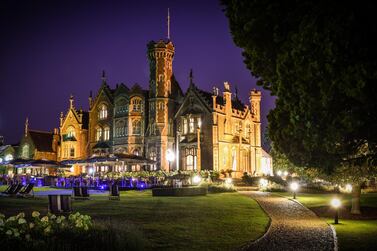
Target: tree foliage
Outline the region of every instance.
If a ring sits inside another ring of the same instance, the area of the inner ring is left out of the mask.
[[[269,124],[269,135],[278,151],[283,152],[295,165],[320,167],[330,171],[341,164],[345,164],[353,166],[370,165],[375,158],[377,137],[376,81],[377,77],[376,46],[377,23],[374,16],[376,9],[373,5],[363,4],[357,6],[345,3],[318,1],[253,1],[225,0],[223,2],[235,43],[242,48],[246,64],[253,75],[259,79],[258,83],[278,97],[275,109],[268,114]]]

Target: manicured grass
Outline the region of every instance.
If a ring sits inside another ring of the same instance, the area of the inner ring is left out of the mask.
[[[123,226],[128,229],[133,229],[141,234],[145,244],[145,250],[155,249],[164,250],[227,250],[234,249],[252,240],[256,239],[266,231],[269,219],[256,202],[247,197],[234,193],[210,194],[206,196],[184,197],[152,197],[150,191],[129,191],[121,193],[121,201],[109,201],[106,195],[93,195],[89,201],[73,201],[74,210],[92,216],[95,222],[104,224],[109,222]],[[34,199],[21,199],[0,197],[0,210],[7,215],[12,215],[22,211],[29,213],[35,209],[45,213],[47,209],[47,197],[38,197]]]
[[[33,188],[34,192],[46,191],[53,190],[58,190],[55,188],[51,188],[47,186],[43,187],[35,187]],[[5,185],[1,185],[0,188],[0,192],[6,191],[4,190],[9,186]]]
[[[377,220],[352,220],[340,219],[340,224],[334,225],[338,237],[339,251],[348,250],[376,250],[375,244],[377,233]],[[340,197],[343,205],[347,207],[351,205],[351,196],[348,194],[315,194],[299,193],[297,196],[297,200],[309,208],[328,206],[332,197],[336,196]],[[375,207],[377,208],[377,193],[370,193],[368,194],[362,194],[361,201],[361,206]],[[291,193],[276,193],[278,194],[292,199]],[[329,224],[333,224],[335,219],[324,218]]]

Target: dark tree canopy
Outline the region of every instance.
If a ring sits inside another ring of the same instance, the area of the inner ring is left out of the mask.
[[[376,166],[374,161],[377,151],[377,65],[376,61],[377,51],[377,9],[373,4],[365,3],[352,4],[344,2],[326,1],[222,0],[235,43],[242,48],[245,63],[253,75],[259,79],[258,84],[269,90],[277,96],[276,108],[269,113],[269,136],[277,150],[287,156],[294,165],[316,167],[329,172],[340,166],[347,165],[352,168]]]

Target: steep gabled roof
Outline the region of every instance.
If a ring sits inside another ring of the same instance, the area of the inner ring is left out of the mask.
[[[39,131],[29,130],[28,132],[33,142],[35,147],[38,151],[45,152],[53,152],[52,146],[53,138],[53,133],[49,132]]]

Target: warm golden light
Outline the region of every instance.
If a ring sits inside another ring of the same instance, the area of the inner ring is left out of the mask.
[[[263,178],[262,177],[259,181],[259,183],[262,188],[266,188],[268,184],[268,180],[267,180]]]
[[[292,182],[290,185],[291,190],[295,192],[296,191],[298,190],[299,186],[300,185],[296,182]]]
[[[197,175],[195,175],[192,180],[194,184],[199,184],[200,183],[202,179],[201,176]]]
[[[277,173],[278,176],[281,176],[282,175],[282,171],[280,170],[278,170]]]
[[[175,155],[173,151],[169,149],[170,150],[167,150],[166,158],[169,162],[174,161],[175,157]]]
[[[331,206],[337,209],[338,208],[341,206],[341,201],[337,198],[333,198],[331,201]]]

